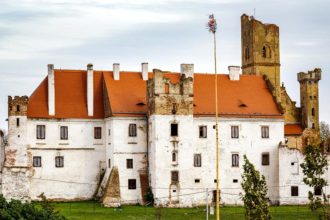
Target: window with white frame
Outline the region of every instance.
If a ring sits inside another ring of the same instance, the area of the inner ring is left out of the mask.
[[[233,153],[232,156],[232,167],[239,167],[239,154],[237,153]]]
[[[42,165],[41,160],[41,156],[33,156],[33,167],[41,167]]]
[[[261,137],[264,138],[269,138],[269,126],[261,126]]]
[[[61,126],[60,129],[60,139],[63,140],[68,140],[68,126]]]
[[[239,127],[237,126],[231,126],[231,138],[239,138]]]
[[[55,159],[55,167],[58,168],[64,167],[64,157],[62,156],[56,156]]]
[[[100,127],[94,127],[94,139],[101,139],[102,137],[102,128]]]
[[[129,124],[129,137],[136,137],[137,135],[137,128],[136,124]]]
[[[207,138],[207,126],[199,126],[199,138]]]
[[[36,130],[36,138],[39,139],[45,139],[45,131],[46,133],[45,129],[45,125],[37,125]]]
[[[202,159],[201,154],[194,154],[194,167],[201,167],[202,163]]]

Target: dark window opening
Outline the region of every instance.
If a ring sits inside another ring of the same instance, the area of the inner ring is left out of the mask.
[[[177,153],[176,152],[172,152],[172,162],[177,162]]]
[[[127,169],[133,169],[133,159],[127,159],[126,161]]]
[[[299,190],[298,186],[291,186],[291,196],[299,196]]]
[[[239,154],[232,154],[232,167],[239,167]]]
[[[316,124],[312,123],[312,129],[315,129],[315,125]]]
[[[68,140],[68,126],[61,126],[60,129],[60,139],[63,140]]]
[[[100,127],[94,127],[94,139],[101,139],[102,137],[102,128]]]
[[[171,126],[171,136],[178,136],[178,124],[174,123],[172,123]]]
[[[56,156],[55,159],[55,167],[60,168],[60,167],[64,167],[64,157],[62,156]]]
[[[237,126],[231,126],[231,138],[239,138],[239,127]]]
[[[245,49],[245,60],[247,61],[250,57],[249,53],[249,49],[247,46]]]
[[[136,189],[136,179],[128,179],[128,189],[132,190],[135,189]]]
[[[178,104],[174,103],[172,105],[172,114],[176,114],[177,112],[177,105]]]
[[[315,110],[316,109],[312,108],[312,116],[315,116]]]
[[[33,167],[41,167],[42,166],[41,161],[41,157],[39,156],[33,156]]]
[[[207,138],[207,126],[200,126],[199,129],[199,138]]]
[[[173,183],[177,183],[179,180],[179,175],[178,171],[171,171],[171,182]]]
[[[200,183],[200,179],[195,179],[195,183]]]
[[[129,137],[136,137],[137,135],[137,128],[136,124],[129,124]]]
[[[216,190],[213,190],[213,191],[212,195],[213,193],[212,200],[214,202],[216,202],[217,199],[216,198],[216,194],[217,196]],[[218,198],[220,198],[220,189],[218,195],[219,193],[219,197]]]
[[[265,46],[263,46],[262,51],[262,55],[265,59],[267,56],[267,50]]]
[[[16,126],[19,127],[20,125],[20,119],[18,118],[16,118]]]
[[[108,159],[108,167],[111,168],[111,159]]]
[[[37,125],[37,129],[36,133],[37,139],[45,139],[45,125]]]
[[[269,159],[269,153],[263,153],[262,156],[262,165],[265,165],[263,166],[268,165],[270,164]]]
[[[323,195],[322,194],[322,188],[320,187],[315,187],[314,190],[314,195],[319,196]]]
[[[202,163],[202,161],[201,154],[194,154],[194,167],[201,167]]]
[[[20,110],[20,105],[17,105],[16,107],[16,111],[19,112]]]
[[[233,183],[238,183],[238,179],[233,179]]]

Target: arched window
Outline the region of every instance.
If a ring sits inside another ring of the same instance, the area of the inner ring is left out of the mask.
[[[245,49],[245,59],[246,61],[249,60],[250,56],[249,53],[249,49],[247,46]]]

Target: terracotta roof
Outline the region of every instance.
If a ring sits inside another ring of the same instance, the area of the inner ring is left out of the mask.
[[[219,114],[223,116],[246,117],[282,117],[264,80],[260,76],[250,75],[241,75],[239,81],[230,81],[228,75],[222,74],[218,75],[219,91]],[[28,117],[32,118],[88,118],[87,113],[86,82],[86,71],[64,70],[55,70],[55,83],[56,115],[53,117],[48,116],[47,97],[47,78],[43,81],[30,97],[28,108]],[[146,81],[143,81],[140,72],[120,72],[120,80],[113,80],[112,71],[94,71],[94,116],[90,118],[104,118],[103,95],[102,89],[103,83],[109,98],[110,108],[113,116],[131,116],[146,115],[147,111],[146,94]],[[194,74],[194,115],[199,116],[211,116],[215,114],[214,107],[214,75],[208,74]],[[174,73],[165,73],[164,76],[170,79],[171,83],[177,83],[180,79],[180,74]],[[149,78],[152,78],[152,73],[149,73]]]
[[[284,127],[284,131],[285,135],[301,135],[303,133],[303,129],[301,125],[299,124],[286,124]]]

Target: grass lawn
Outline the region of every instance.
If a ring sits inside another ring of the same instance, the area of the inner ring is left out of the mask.
[[[124,206],[120,209],[102,207],[98,202],[90,201],[85,202],[52,203],[56,209],[70,220],[82,219],[91,220],[111,219],[120,220],[145,220],[158,219],[181,220],[195,220],[206,219],[205,207],[195,208],[184,208],[180,209],[168,208],[157,209],[152,207],[136,206]],[[302,220],[304,219],[309,220],[318,219],[318,215],[311,212],[307,206],[281,206],[277,207],[271,207],[271,211],[272,219],[295,220]],[[244,207],[223,207],[220,209],[221,219],[229,220],[244,219]],[[210,216],[209,219],[215,219],[215,216]]]

